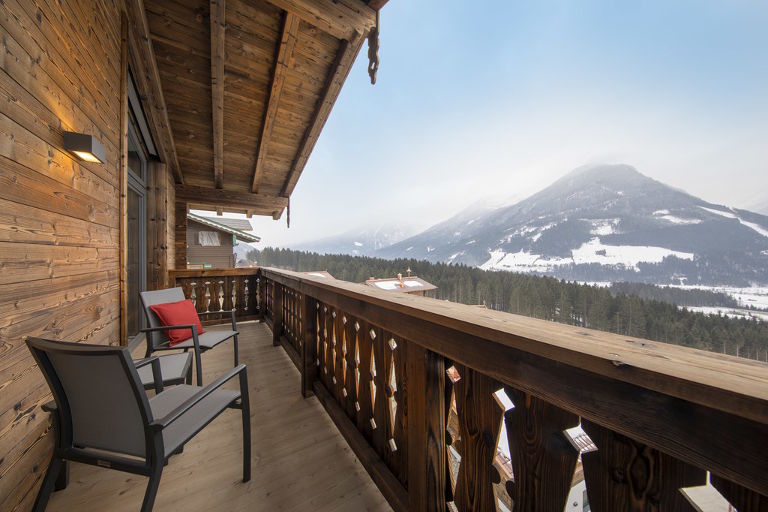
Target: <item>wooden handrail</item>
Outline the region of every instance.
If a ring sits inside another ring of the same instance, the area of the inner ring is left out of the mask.
[[[265,267],[260,272],[263,283],[280,302],[273,314],[272,327],[302,372],[304,394],[321,387],[319,396],[336,423],[340,423],[338,405],[369,446],[355,450],[393,506],[402,509],[404,492],[412,509],[440,509],[447,499],[463,510],[487,506],[501,477],[494,456],[501,418],[505,416],[513,467],[518,477],[506,483],[507,492],[519,503],[539,503],[529,510],[562,510],[563,489],[568,489],[578,454],[566,448],[555,449],[537,436],[546,431],[553,435],[580,422],[599,450],[582,456],[592,510],[614,510],[638,466],[621,466],[639,461],[650,465],[644,483],[650,486],[641,497],[649,503],[668,500],[660,510],[677,510],[681,502],[679,487],[704,484],[706,469],[713,473],[712,483],[742,512],[768,495],[768,365],[758,362],[404,294],[393,294],[360,285]],[[462,461],[459,475],[447,476],[433,469],[450,467],[446,448],[453,441],[445,431],[449,415],[458,415]],[[490,395],[500,388],[515,402],[515,408],[505,412]],[[391,438],[393,446],[407,447],[407,460],[399,460],[385,445]],[[394,408],[408,404],[407,416],[381,410],[381,399]],[[542,474],[524,478],[535,467],[559,485],[542,483]],[[293,323],[290,336],[284,336],[286,320]],[[408,420],[404,432],[398,432],[398,421]],[[369,461],[371,446],[381,461]],[[488,439],[479,441],[471,437],[479,431]],[[511,444],[533,442],[524,450]],[[360,438],[347,437],[354,449]],[[444,376],[449,367],[458,380]],[[528,437],[519,430],[533,427]],[[404,349],[387,349],[389,342]],[[390,474],[380,470],[382,460]],[[369,427],[361,416],[371,420]]]
[[[225,269],[205,269],[197,270],[189,269],[169,270],[170,284],[182,288],[187,299],[192,299],[198,312],[213,312],[235,310],[236,320],[248,320],[260,317],[259,296],[259,268],[227,268]],[[213,319],[204,319],[203,324],[217,323],[221,320]]]

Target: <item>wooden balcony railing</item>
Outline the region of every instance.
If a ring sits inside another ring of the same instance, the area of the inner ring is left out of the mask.
[[[498,500],[518,511],[563,511],[580,457],[591,511],[695,511],[679,489],[706,484],[708,470],[711,483],[741,512],[768,511],[768,364],[537,320],[430,299],[383,292],[354,284],[268,268],[260,270],[260,295],[276,344],[282,344],[302,374],[302,394],[315,394],[395,510],[444,511],[453,507],[461,512],[497,510]],[[598,450],[581,453],[563,432],[580,424]],[[502,428],[506,431],[510,461],[499,460],[498,444]],[[515,406],[507,411],[498,397],[504,392]]]
[[[234,269],[176,270],[169,270],[171,285],[182,287],[186,298],[193,300],[198,312],[236,310],[236,320],[247,320],[259,318],[259,276],[257,268],[236,268]],[[207,319],[202,323],[218,323],[219,319]]]

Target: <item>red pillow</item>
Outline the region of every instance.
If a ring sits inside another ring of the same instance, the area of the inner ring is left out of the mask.
[[[158,317],[163,326],[186,325],[196,325],[198,335],[205,332],[200,321],[192,300],[187,299],[177,302],[151,305],[150,308]],[[175,329],[166,331],[169,341],[171,347],[192,338],[193,333],[191,328],[185,329]]]

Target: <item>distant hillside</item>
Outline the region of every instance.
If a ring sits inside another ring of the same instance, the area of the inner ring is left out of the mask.
[[[416,230],[406,225],[383,224],[375,227],[355,229],[336,236],[328,237],[308,242],[292,245],[292,249],[317,252],[323,254],[346,254],[363,256],[372,255],[378,250],[396,243],[414,234]]]
[[[629,165],[600,165],[576,169],[542,191],[522,201],[486,211],[465,211],[419,234],[376,252],[377,256],[387,258],[406,257],[453,264],[460,263],[489,270],[505,270],[554,276],[577,281],[629,281],[662,284],[725,284],[737,286],[768,283],[768,217],[745,210],[738,210],[707,202],[647,177]]]

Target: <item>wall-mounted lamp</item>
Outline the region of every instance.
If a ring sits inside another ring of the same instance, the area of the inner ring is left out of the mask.
[[[93,136],[86,134],[66,131],[64,134],[64,148],[81,160],[97,163],[104,163],[106,159],[106,154],[105,149],[101,142]]]

